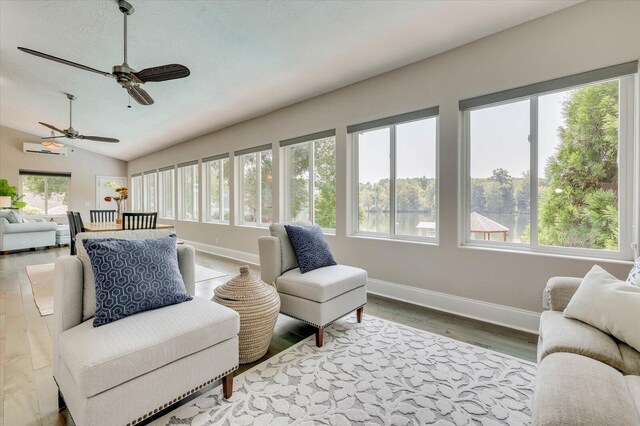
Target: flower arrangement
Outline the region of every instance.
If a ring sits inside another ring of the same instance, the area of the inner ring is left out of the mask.
[[[122,222],[122,203],[128,199],[129,189],[126,187],[122,187],[114,182],[109,182],[107,185],[113,188],[117,194],[116,196],[107,196],[103,198],[107,202],[112,202],[112,201],[116,202],[117,208],[117,214],[116,223],[121,224]]]

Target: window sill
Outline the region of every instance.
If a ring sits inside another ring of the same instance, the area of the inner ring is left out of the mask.
[[[627,265],[633,265],[633,259],[625,259],[623,255],[619,253],[613,253],[609,256],[599,256],[590,254],[566,253],[553,252],[537,250],[524,246],[508,247],[501,245],[496,246],[466,242],[459,245],[460,248],[465,249],[491,251],[501,253],[520,254],[559,258],[564,259],[578,260],[596,262],[603,262]]]
[[[240,223],[242,224],[237,224],[234,226],[239,227],[245,228],[260,229],[268,229],[270,224],[258,224],[244,223]]]
[[[164,217],[158,216],[158,220],[165,220],[174,221],[177,220],[173,217]]]
[[[398,237],[394,237],[382,235],[364,234],[360,234],[356,233],[356,234],[349,235],[349,238],[372,240],[403,243],[416,244],[434,246],[439,246],[439,241],[434,238],[416,238]]]
[[[229,221],[203,221],[202,223],[210,225],[229,225]]]
[[[182,222],[197,223],[200,221],[196,219],[177,219],[177,221]]]

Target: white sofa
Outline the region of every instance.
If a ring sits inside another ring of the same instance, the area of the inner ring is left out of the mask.
[[[60,392],[60,409],[67,408],[77,426],[133,425],[143,421],[183,398],[222,379],[224,397],[231,396],[233,372],[238,368],[238,347],[239,317],[236,312],[206,299],[195,297],[191,301],[139,313],[96,328],[92,324],[92,318],[83,320],[83,303],[86,307],[85,290],[86,261],[76,256],[61,256],[55,264],[54,299],[54,350],[53,373]],[[180,245],[177,249],[179,266],[187,291],[193,296],[195,291],[195,252],[192,247]],[[169,234],[171,230],[144,230],[78,234],[78,242],[86,238],[115,238],[136,239],[160,237]]]
[[[554,277],[548,282],[543,295],[544,311],[541,315],[538,348],[538,369],[532,408],[534,426],[580,426],[584,425],[605,426],[640,425],[640,353],[617,339],[583,322],[563,317],[563,312],[583,279],[568,277]]]
[[[54,222],[50,222],[43,219],[34,219],[21,223],[9,223],[6,218],[0,216],[0,252],[6,255],[8,251],[53,246],[56,244],[56,234],[57,224]]]
[[[344,265],[327,266],[302,274],[298,266],[296,257],[283,224],[271,224],[270,229],[272,236],[259,238],[259,254],[262,280],[268,283],[275,283],[281,302],[280,313],[303,321],[317,328],[316,335],[316,346],[323,347],[323,329],[338,319],[356,310],[358,323],[362,320],[363,307],[367,302],[367,272],[361,269]]]

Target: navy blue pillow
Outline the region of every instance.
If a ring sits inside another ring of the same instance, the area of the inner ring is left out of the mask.
[[[127,240],[111,238],[82,240],[88,254],[95,277],[96,293],[96,311],[92,326],[97,327],[140,312],[191,300],[192,296],[187,293],[178,265],[175,234],[163,238],[140,240]]]
[[[298,265],[302,273],[308,272],[322,267],[336,265],[335,261],[328,245],[324,238],[321,228],[317,225],[304,226],[288,225],[284,225],[288,236],[298,261]]]

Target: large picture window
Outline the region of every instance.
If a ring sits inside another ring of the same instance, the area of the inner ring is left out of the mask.
[[[59,175],[43,172],[31,172],[20,170],[21,186],[21,192],[24,196],[23,201],[27,202],[27,206],[22,209],[23,213],[36,216],[41,215],[65,215],[68,209],[69,197],[69,186],[70,174]]]
[[[279,144],[284,150],[285,184],[285,217],[287,221],[307,221],[317,224],[324,229],[330,231],[335,230],[336,220],[336,147],[335,130],[329,131],[283,141]]]
[[[438,233],[438,184],[437,180],[438,134],[438,107],[427,109],[353,126],[348,126],[348,130],[353,136],[354,166],[354,233],[362,235],[384,236],[392,238],[436,240]]]
[[[249,225],[266,225],[273,222],[273,193],[272,189],[273,179],[273,162],[271,145],[264,145],[254,148],[234,152],[237,159],[239,183],[239,223]]]
[[[174,197],[175,191],[175,169],[173,165],[159,170],[158,177],[158,212],[160,218],[171,219],[175,219],[175,201]]]
[[[198,187],[199,183],[198,168],[198,162],[194,161],[188,163],[178,164],[178,219],[186,221],[198,221],[198,205],[199,201],[198,196],[199,192]]]
[[[202,160],[205,190],[203,216],[203,221],[213,223],[229,223],[229,180],[230,176],[229,157],[228,153],[220,156],[207,158]]]
[[[157,172],[154,170],[143,173],[143,188],[144,200],[143,204],[145,212],[157,212]]]
[[[624,258],[630,257],[631,246],[633,129],[633,76],[626,75],[638,67],[619,66],[460,102],[464,114],[464,184],[465,202],[463,217],[465,243],[473,245],[496,245],[536,251]],[[519,94],[518,98],[508,99],[510,94]]]

